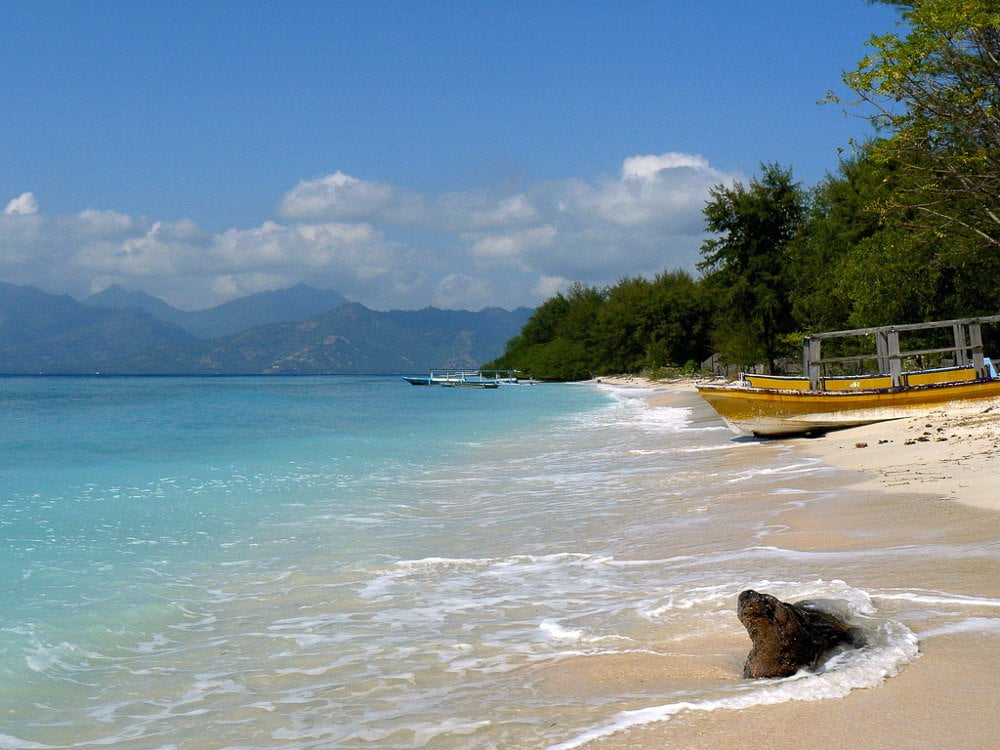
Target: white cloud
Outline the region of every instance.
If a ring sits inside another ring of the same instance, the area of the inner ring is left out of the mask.
[[[438,195],[426,195],[384,183],[368,181],[337,172],[331,175],[298,183],[278,204],[277,213],[284,219],[301,222],[332,222],[359,221],[428,228],[440,231],[461,231],[521,224],[537,218],[536,211],[524,194],[496,195],[484,192],[451,192]]]
[[[112,211],[99,211],[91,209],[86,209],[78,214],[76,218],[79,222],[80,231],[94,235],[109,235],[129,232],[135,225],[133,219],[126,215]]]
[[[297,280],[279,274],[259,272],[251,272],[243,274],[227,274],[216,276],[211,283],[211,291],[223,299],[230,299],[259,292],[288,287],[295,284]]]
[[[472,278],[464,274],[448,274],[438,283],[431,301],[434,306],[446,309],[472,309],[477,310],[490,305],[488,301],[494,293],[493,285],[488,280]]]
[[[557,293],[564,290],[570,286],[572,281],[566,278],[541,275],[538,280],[533,289],[534,294],[540,299],[544,300],[553,296]]]
[[[465,307],[536,305],[575,280],[602,287],[626,276],[694,266],[703,237],[703,207],[711,187],[738,177],[713,168],[702,156],[668,153],[627,157],[617,174],[537,183],[514,190],[480,190],[425,194],[387,183],[361,179],[340,172],[296,184],[278,203],[276,220],[211,234],[189,221],[154,221],[109,210],[86,209],[74,215],[54,216],[41,213],[31,192],[12,200],[0,218],[0,266],[5,280],[81,297],[113,282],[154,294],[187,309],[204,308],[244,294],[303,282],[331,289],[374,308]]]
[[[397,212],[409,202],[412,195],[388,184],[358,179],[338,171],[331,175],[298,183],[278,204],[278,213],[284,218],[301,221],[336,220],[348,220],[357,219],[377,213]]]
[[[26,215],[35,214],[39,211],[36,199],[32,192],[25,192],[18,197],[11,200],[7,205],[4,212],[7,215],[13,215],[17,214]]]
[[[473,255],[481,259],[504,259],[510,262],[522,255],[528,250],[548,247],[552,245],[558,232],[554,227],[546,225],[503,234],[482,236],[473,241],[471,250]]]
[[[670,152],[659,155],[647,155],[630,157],[624,160],[621,172],[622,179],[649,179],[658,177],[663,170],[683,168],[689,168],[702,170],[709,169],[708,161],[700,156],[674,152]]]

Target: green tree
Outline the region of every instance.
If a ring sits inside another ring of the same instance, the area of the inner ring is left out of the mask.
[[[718,295],[720,312],[716,328],[716,344],[729,362],[752,364],[763,359],[771,372],[775,372],[781,335],[793,329],[790,300],[789,245],[805,218],[805,196],[799,185],[793,182],[791,172],[775,164],[764,164],[760,176],[745,187],[739,182],[730,187],[721,184],[710,191],[711,198],[704,210],[707,230],[716,236],[704,242],[701,249],[703,259],[698,268],[705,272],[705,283]]]
[[[597,356],[594,351],[596,335],[595,330],[595,325],[606,300],[606,295],[596,288],[578,282],[571,285],[566,296],[568,307],[566,313],[558,331],[559,336],[565,339],[583,344],[588,350],[593,352],[591,356]]]
[[[650,281],[640,277],[622,279],[607,291],[607,299],[600,311],[596,324],[596,331],[601,369],[605,373],[623,373],[639,371],[642,367],[650,341],[651,307]]]
[[[558,293],[537,308],[517,336],[508,341],[503,354],[495,360],[483,366],[488,368],[517,369],[527,372],[538,378],[548,380],[576,380],[589,377],[598,367],[596,354],[594,326],[604,301],[604,295],[595,288],[576,283],[572,285],[565,295]]]
[[[872,167],[869,160],[855,159],[842,162],[838,175],[828,177],[813,190],[808,215],[802,229],[790,243],[790,273],[792,277],[791,299],[793,316],[799,328],[807,331],[845,329],[852,309],[851,299],[841,293],[836,272],[850,248],[880,229],[882,225],[872,207],[872,191],[881,187],[881,170]]]
[[[570,302],[560,292],[535,309],[519,335],[519,343],[527,346],[547,343],[557,337],[570,308]]]
[[[907,174],[890,205],[910,229],[936,238],[965,232],[994,249],[1000,244],[1000,4],[995,0],[899,0],[909,33],[874,36],[867,42],[872,52],[861,60],[855,70],[844,73],[844,81],[869,108],[869,118],[884,136],[868,146],[873,158],[894,163]],[[966,248],[975,254],[975,242]]]
[[[683,365],[690,361],[699,363],[710,354],[709,338],[710,334],[709,323],[713,315],[712,302],[713,297],[705,292],[702,286],[684,270],[659,273],[650,284],[649,323],[649,342],[646,353],[646,366],[652,368],[660,367],[668,364]]]
[[[920,321],[933,308],[936,278],[942,264],[934,260],[934,249],[903,228],[900,221],[885,207],[899,188],[900,172],[862,152],[857,157],[842,162],[838,175],[828,177],[814,190],[806,223],[791,244],[792,306],[798,328],[811,331]]]

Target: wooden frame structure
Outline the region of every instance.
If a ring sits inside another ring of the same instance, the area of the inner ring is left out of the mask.
[[[1000,323],[1000,315],[990,316],[924,323],[867,328],[814,334],[805,337],[803,344],[803,373],[808,376],[811,390],[823,390],[824,367],[829,364],[842,364],[876,360],[879,373],[890,376],[893,388],[903,387],[903,358],[933,354],[952,354],[956,366],[973,368],[977,380],[988,376],[983,354],[981,323]],[[868,355],[822,358],[821,353],[822,340],[874,335],[876,351],[874,355]],[[943,328],[952,328],[954,346],[905,351],[900,349],[899,333]]]

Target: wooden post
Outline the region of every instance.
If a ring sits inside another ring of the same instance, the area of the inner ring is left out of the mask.
[[[886,332],[887,344],[887,351],[889,362],[889,372],[893,387],[900,387],[902,384],[902,369],[900,356],[899,339],[899,335],[896,330],[891,329]]]
[[[985,365],[983,355],[983,347],[979,320],[973,320],[968,323],[970,344],[972,353],[972,362],[977,379],[986,377]]]
[[[875,333],[876,352],[877,358],[877,366],[879,374],[888,374],[890,369],[888,349],[888,339],[885,331],[879,330]]]
[[[821,355],[821,341],[807,336],[804,341],[804,373],[809,377],[811,390],[821,390],[821,378],[822,374],[820,361]]]
[[[953,329],[955,348],[955,360],[954,364],[957,366],[965,366],[969,364],[968,351],[967,353],[968,343],[967,345],[963,324],[960,322],[953,325]],[[970,325],[970,334],[971,332],[971,323]]]

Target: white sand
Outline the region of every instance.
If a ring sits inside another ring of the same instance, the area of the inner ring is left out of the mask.
[[[830,433],[820,438],[800,441],[804,449],[821,457],[830,465],[864,472],[869,479],[860,486],[870,488],[876,487],[895,492],[920,492],[944,497],[973,506],[1000,512],[1000,401],[978,401],[951,405],[936,409],[927,416],[880,423]]]

